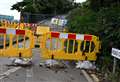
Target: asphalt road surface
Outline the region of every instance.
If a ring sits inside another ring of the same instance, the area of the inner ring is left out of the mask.
[[[38,48],[34,49],[33,50],[33,57],[32,61],[34,65],[30,67],[24,67],[24,68],[22,67],[13,73],[12,73],[4,78],[0,80],[2,82],[88,82],[85,78],[84,76],[79,69],[71,68],[60,68],[62,69],[54,68],[50,68],[52,69],[48,68],[44,67],[45,66],[41,67],[39,66],[39,62],[41,62],[40,57],[40,49]]]

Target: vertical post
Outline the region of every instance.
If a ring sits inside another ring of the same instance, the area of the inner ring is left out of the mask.
[[[91,40],[90,42],[89,49],[89,54],[91,52],[92,44]]]
[[[6,41],[7,43],[6,38],[6,34],[4,34],[4,50],[6,47]]]
[[[26,36],[24,34],[23,39],[23,48],[26,48],[26,44],[25,46],[26,42]]]
[[[62,49],[66,50],[64,49],[66,49],[65,46],[65,40],[64,39],[60,39],[61,45],[62,45]]]
[[[12,48],[13,47],[12,42],[13,44],[13,35],[11,33],[9,36],[10,41],[9,42],[9,47]]]
[[[78,43],[77,52],[78,52],[82,51],[80,50],[81,42],[82,41],[76,40]]]
[[[86,41],[84,41],[84,45],[83,49],[85,52],[86,46]]]
[[[17,44],[16,42],[17,48],[18,50],[19,47],[19,40],[18,42],[19,37],[20,36],[16,35],[17,39],[16,38]]]
[[[75,44],[75,40],[73,40],[73,44],[72,55],[74,53],[76,45]]]
[[[67,47],[66,50],[67,48],[67,53],[69,53],[69,40],[67,40]]]
[[[57,42],[56,41],[56,50],[59,49],[59,43],[61,42],[58,42],[59,40],[60,39],[56,38]]]
[[[117,59],[114,57],[113,69],[113,73],[114,75],[116,71]]]
[[[52,38],[53,37],[50,37],[50,49],[51,51],[53,47]]]

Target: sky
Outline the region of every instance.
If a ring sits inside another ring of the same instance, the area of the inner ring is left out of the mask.
[[[5,15],[15,16],[13,17],[18,20],[20,19],[20,13],[15,10],[10,10],[11,6],[16,3],[21,1],[23,0],[1,0],[0,3],[0,14]],[[76,0],[76,2],[83,2],[87,0],[85,0]]]

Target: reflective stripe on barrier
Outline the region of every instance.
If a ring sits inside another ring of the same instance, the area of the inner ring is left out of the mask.
[[[64,39],[68,39],[81,40],[91,41],[92,39],[92,35],[87,35],[79,34],[75,34],[63,33],[51,32],[51,37]]]
[[[51,32],[44,35],[44,41],[42,38],[43,45],[45,45],[41,48],[42,50],[41,49],[42,53],[42,57],[44,58],[48,58],[48,59],[52,58],[56,59],[69,60],[88,60],[95,61],[97,57],[97,55],[95,54],[99,53],[100,46],[100,42],[98,37],[93,35],[83,34],[67,33],[53,32]]]
[[[24,30],[9,28],[4,29],[6,28],[0,28],[0,56],[3,57],[32,57],[32,48],[34,48],[34,36],[32,31],[28,30]]]
[[[17,29],[18,30],[14,29],[11,29],[7,28],[9,29],[1,28],[0,29],[0,34],[7,34],[20,35],[25,35],[25,30],[21,30]]]

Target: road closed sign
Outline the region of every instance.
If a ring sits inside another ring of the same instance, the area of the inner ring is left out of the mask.
[[[116,49],[117,48],[112,48],[112,56],[114,56],[116,58],[120,59],[120,50]]]

